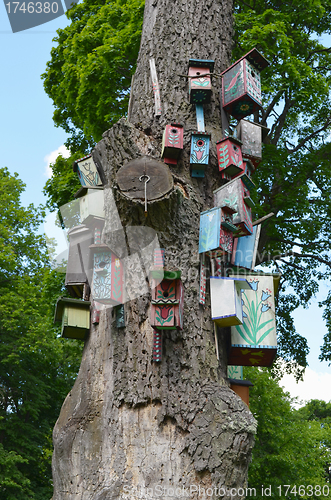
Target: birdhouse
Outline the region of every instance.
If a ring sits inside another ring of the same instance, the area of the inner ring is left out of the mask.
[[[231,254],[233,245],[233,234],[237,232],[237,229],[232,222],[233,214],[235,213],[233,209],[224,205],[222,208],[218,207],[205,211],[200,214],[199,246],[199,253],[209,252],[215,250],[221,250],[223,254]]]
[[[223,327],[238,325],[241,325],[243,320],[242,297],[241,291],[249,289],[250,287],[249,283],[243,278],[221,277],[210,277],[211,309],[212,319],[218,326]]]
[[[277,344],[275,314],[275,302],[274,298],[275,294],[274,281],[279,280],[279,275],[269,275],[259,273],[245,276],[250,285],[250,289],[243,290],[242,295],[243,319],[242,324],[231,327],[231,344],[228,357],[228,365],[255,366],[271,366],[277,351]]]
[[[80,209],[80,214],[81,222],[87,225],[93,224],[95,218],[103,219],[105,218],[104,205],[104,190],[95,188],[93,189],[87,189],[83,188],[75,195],[79,197]]]
[[[93,235],[91,230],[86,226],[82,224],[73,228],[68,232],[69,244],[69,250],[65,282],[65,286],[72,297],[86,300],[89,298],[90,268],[90,246],[93,242]]]
[[[250,159],[255,167],[261,162],[262,158],[262,148],[263,136],[268,133],[269,129],[258,124],[251,122],[247,120],[240,120],[240,121],[236,129],[237,131],[237,136],[242,143],[242,149],[241,147],[243,157]]]
[[[237,139],[233,137],[228,137],[216,143],[218,162],[219,170],[227,174],[231,179],[231,176],[242,173],[244,168],[242,155],[241,148],[241,142]]]
[[[184,296],[184,291],[180,271],[164,271],[164,277],[160,283],[158,279],[156,282],[152,274],[160,271],[151,271],[152,281],[151,321],[151,325],[154,329],[161,330],[166,330],[183,329],[183,318]]]
[[[226,184],[214,191],[214,204],[218,207],[222,207],[227,206],[233,209],[235,212],[233,216],[233,223],[237,228],[238,231],[235,237],[245,236],[253,233],[252,219],[252,215],[251,211],[252,201],[249,195],[249,192],[244,183],[241,176],[230,181]]]
[[[106,244],[104,244],[94,244],[90,246],[92,261],[92,266],[93,270],[91,288],[91,295],[95,301],[103,304],[112,305],[122,304],[124,301],[123,266],[121,261],[110,249]]]
[[[176,165],[179,156],[183,148],[183,127],[181,124],[173,123],[170,125],[166,125],[163,135],[162,146],[162,151],[161,156],[164,160],[165,163],[170,164]]]
[[[209,103],[211,99],[211,78],[210,73],[212,73],[214,68],[214,60],[207,60],[189,59],[189,72],[188,72],[190,103],[193,104],[200,104]]]
[[[193,132],[191,138],[191,151],[190,156],[191,176],[200,178],[204,177],[205,173],[205,168],[209,162],[209,155],[210,135],[205,132]]]
[[[262,109],[262,101],[260,75],[261,70],[269,65],[268,61],[254,48],[222,73],[222,105],[224,110],[237,119],[241,119],[261,109]]]
[[[62,297],[57,300],[55,314],[54,322],[62,322],[62,337],[83,340],[87,337],[90,327],[90,303],[91,302]]]
[[[231,264],[251,270],[254,270],[256,259],[257,251],[261,229],[261,225],[253,226],[253,234],[239,238],[235,238],[234,241]]]
[[[249,388],[254,386],[253,385],[249,380],[240,380],[229,378],[230,385],[230,389],[232,389],[247,405],[249,408]]]
[[[104,183],[104,174],[102,168],[93,160],[92,153],[86,156],[75,161],[73,165],[73,171],[77,173],[82,186],[87,188],[92,187],[102,186]]]
[[[229,379],[243,380],[243,367],[241,366],[229,365],[227,368],[227,375]]]

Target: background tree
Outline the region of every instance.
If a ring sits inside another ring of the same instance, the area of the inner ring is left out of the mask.
[[[44,238],[37,232],[44,215],[42,210],[31,205],[27,208],[21,207],[20,196],[25,186],[16,176],[12,176],[6,168],[0,168],[0,203],[1,207],[0,224],[0,495],[3,500],[29,499],[44,500],[52,495],[51,472],[51,457],[52,451],[51,432],[65,396],[72,385],[78,369],[81,347],[58,338],[58,329],[53,326],[54,303],[63,289],[61,276],[50,269]]]

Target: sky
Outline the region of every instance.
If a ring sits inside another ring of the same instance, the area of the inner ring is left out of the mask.
[[[45,70],[57,29],[66,27],[68,21],[64,15],[40,26],[16,33],[12,33],[4,3],[0,3],[0,57],[1,77],[0,82],[1,118],[0,123],[1,167],[6,166],[11,173],[17,172],[26,185],[26,190],[22,197],[23,206],[32,203],[36,205],[45,203],[46,199],[41,192],[50,173],[49,165],[61,151],[65,155],[63,144],[67,137],[63,130],[54,126],[52,118],[54,109],[51,101],[44,91],[40,76]],[[308,357],[309,367],[306,371],[304,381],[297,384],[292,376],[285,376],[280,383],[292,396],[296,396],[302,401],[316,398],[331,401],[331,369],[326,362],[318,362],[319,349],[326,331],[325,325],[322,319],[322,312],[318,305],[318,299],[322,301],[331,285],[323,284],[318,298],[313,300],[307,309],[300,308],[294,315],[297,332],[307,338],[310,349],[310,353]]]

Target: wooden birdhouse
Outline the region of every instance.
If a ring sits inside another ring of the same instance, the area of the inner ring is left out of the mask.
[[[262,109],[262,100],[261,91],[260,72],[269,65],[268,61],[254,48],[222,73],[222,105],[224,110],[237,119],[241,119],[261,109]]]
[[[82,186],[87,188],[100,186],[101,187],[104,183],[104,174],[102,168],[93,160],[92,153],[86,156],[75,161],[73,165],[73,171],[77,173]]]
[[[209,162],[209,155],[210,135],[205,132],[193,132],[191,138],[191,151],[190,156],[191,176],[200,178],[204,177],[205,173],[205,168]]]
[[[274,282],[279,280],[279,275],[270,275],[259,273],[245,276],[250,285],[250,289],[243,290],[242,297],[243,319],[242,324],[231,327],[231,343],[228,358],[228,365],[257,366],[271,366],[277,352],[276,322],[275,319],[275,287]]]
[[[89,332],[90,326],[90,303],[91,302],[62,297],[57,300],[55,314],[54,322],[62,322],[62,337],[83,340],[85,340]]]
[[[214,60],[207,60],[189,59],[189,72],[188,72],[190,103],[193,104],[200,104],[209,103],[211,99],[211,78],[210,73],[212,73],[214,68]]]
[[[69,244],[69,250],[66,274],[65,285],[70,295],[75,298],[88,300],[89,296],[89,286],[91,274],[90,271],[90,246],[93,242],[93,235],[91,229],[82,224],[73,228],[68,232]]]
[[[237,232],[237,228],[232,221],[235,211],[231,208],[224,205],[222,208],[218,207],[205,211],[200,214],[199,246],[199,254],[216,250],[221,250],[222,254],[231,254],[233,246],[233,235]]]
[[[183,329],[183,318],[184,296],[184,291],[180,271],[164,271],[163,281],[155,280],[153,273],[157,273],[160,271],[151,271],[152,282],[151,321],[151,325],[154,329],[161,330],[166,330]]]
[[[242,296],[242,290],[246,290],[250,288],[249,283],[243,278],[221,277],[210,277],[211,308],[212,320],[219,326],[224,327],[237,325],[241,325],[243,321]]]
[[[105,218],[104,205],[104,190],[95,188],[93,189],[87,189],[83,188],[75,195],[79,197],[80,209],[80,214],[81,222],[87,225],[93,225],[95,218],[103,219]]]
[[[242,267],[250,270],[254,270],[256,259],[257,251],[261,229],[261,225],[253,226],[253,234],[239,238],[235,238],[233,248],[231,263],[232,265]]]
[[[249,408],[249,391],[250,387],[253,387],[253,383],[248,380],[241,380],[229,378],[230,386],[230,387],[247,405]]]
[[[228,137],[216,143],[218,162],[219,170],[227,175],[231,180],[231,177],[239,173],[242,173],[244,169],[242,154],[241,149],[241,142],[237,139],[233,137]]]
[[[262,144],[264,136],[268,133],[269,129],[258,124],[251,122],[247,120],[240,120],[236,130],[237,130],[237,136],[242,143],[242,153],[243,157],[248,158],[254,164],[254,168],[261,162],[262,158]]]
[[[91,295],[95,301],[103,304],[112,305],[122,304],[124,300],[123,266],[121,261],[110,249],[106,244],[94,244],[90,246],[91,253],[93,274],[92,273]]]
[[[238,231],[236,235],[237,237],[249,235],[253,233],[252,218],[251,205],[252,207],[252,201],[249,195],[249,192],[242,179],[242,175],[230,181],[226,184],[214,191],[214,204],[218,207],[222,207],[227,206],[233,209],[235,212],[233,216],[233,223],[237,228]]]
[[[183,127],[181,124],[173,123],[170,125],[166,125],[163,135],[162,146],[162,151],[161,156],[164,160],[165,163],[170,164],[176,165],[180,154],[183,148]]]

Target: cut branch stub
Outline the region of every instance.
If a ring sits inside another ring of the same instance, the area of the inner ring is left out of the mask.
[[[139,180],[141,176],[148,176],[150,179],[146,186],[146,195],[148,201],[153,201],[162,198],[172,190],[174,185],[172,175],[169,168],[164,163],[152,158],[144,156],[133,160],[121,167],[117,174],[117,181],[120,191],[129,198],[135,200],[145,200],[145,183]]]

